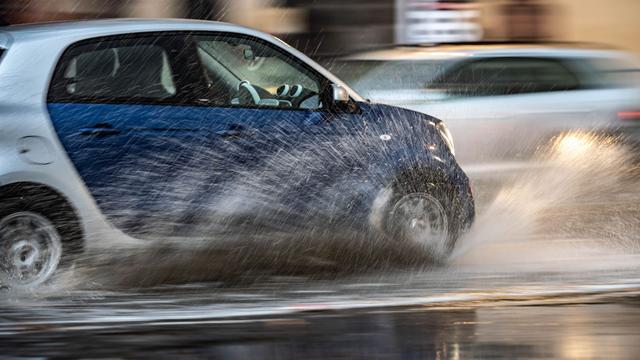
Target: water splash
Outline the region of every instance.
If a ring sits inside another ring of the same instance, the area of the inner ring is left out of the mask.
[[[638,238],[637,233],[640,223],[633,179],[635,168],[630,152],[616,137],[588,132],[570,132],[554,138],[548,146],[538,152],[536,159],[538,166],[517,175],[498,191],[496,196],[479,216],[469,234],[461,241],[452,255],[452,263],[460,267],[472,267],[479,270],[507,272],[517,270],[525,270],[531,272],[600,270],[634,264],[636,260],[622,256],[638,250]]]
[[[338,179],[333,186],[311,194],[305,199],[299,199],[304,211],[292,212],[278,200],[292,192],[294,187],[327,171],[326,166],[349,166],[339,154],[353,150],[354,142],[345,142],[333,148],[312,147],[274,155],[259,171],[237,172],[210,203],[215,205],[215,218],[202,218],[195,222],[213,231],[225,233],[212,247],[209,239],[186,242],[160,238],[135,247],[117,245],[81,259],[74,268],[61,274],[55,283],[58,288],[85,288],[132,287],[196,281],[223,281],[229,284],[260,281],[273,276],[302,276],[308,279],[332,278],[372,271],[382,274],[397,274],[398,270],[423,274],[430,271],[431,265],[386,237],[364,236],[357,227],[350,227],[344,212],[335,211],[335,203],[342,199],[341,194],[368,184],[356,183],[350,178]],[[537,154],[538,165],[506,181],[489,204],[481,210],[470,232],[459,241],[446,268],[437,270],[439,279],[455,280],[462,273],[490,273],[498,275],[516,271],[524,275],[551,272],[617,270],[634,266],[638,261],[630,255],[638,251],[637,231],[640,227],[640,212],[633,199],[625,200],[625,196],[635,196],[633,176],[635,169],[628,150],[613,137],[584,132],[572,132],[557,137]],[[178,176],[167,191],[177,194],[175,215],[179,213],[181,201],[189,204],[189,190],[205,180],[197,177],[200,167],[191,165],[195,173]],[[227,220],[246,210],[258,208],[264,221],[279,219],[268,232],[254,220],[232,224]],[[371,140],[361,139],[370,149],[378,145]],[[158,222],[170,229],[177,224]],[[185,184],[184,179],[191,179],[193,183]]]

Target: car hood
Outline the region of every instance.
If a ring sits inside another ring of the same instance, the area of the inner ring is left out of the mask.
[[[450,152],[437,127],[441,120],[424,113],[419,112],[400,107],[385,104],[373,103],[359,103],[362,113],[363,123],[365,127],[362,131],[371,135],[376,136],[389,147],[397,147],[399,152],[405,154],[423,154],[427,148],[426,154],[446,163],[455,163],[455,158]]]
[[[366,102],[368,103],[358,103],[361,109],[365,118],[370,121],[374,121],[381,126],[385,126],[396,131],[409,131],[419,129],[427,132],[428,135],[440,137],[436,126],[441,120],[427,114],[399,106],[381,103]]]

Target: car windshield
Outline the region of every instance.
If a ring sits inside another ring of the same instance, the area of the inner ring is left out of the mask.
[[[438,61],[432,60],[426,61],[389,61],[367,60],[350,61],[338,62],[331,67],[331,71],[360,93],[366,96],[370,91],[391,90],[422,90],[426,89],[431,81],[442,73],[449,64],[445,61]]]

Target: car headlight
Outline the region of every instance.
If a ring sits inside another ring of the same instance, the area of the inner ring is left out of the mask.
[[[453,139],[451,134],[445,123],[441,121],[442,122],[436,123],[436,127],[440,135],[452,154],[453,155],[455,156],[455,149]]]

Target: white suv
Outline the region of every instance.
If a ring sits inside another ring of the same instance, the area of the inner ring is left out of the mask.
[[[456,157],[466,171],[472,173],[485,171],[494,172],[498,169],[515,169],[529,166],[527,162],[534,150],[560,132],[572,129],[604,129],[614,132],[621,128],[634,132],[640,122],[640,80],[638,63],[630,54],[620,51],[538,44],[480,44],[427,47],[403,47],[354,55],[333,64],[331,69],[364,96],[372,100],[404,107],[436,116],[445,121],[457,143]]]

